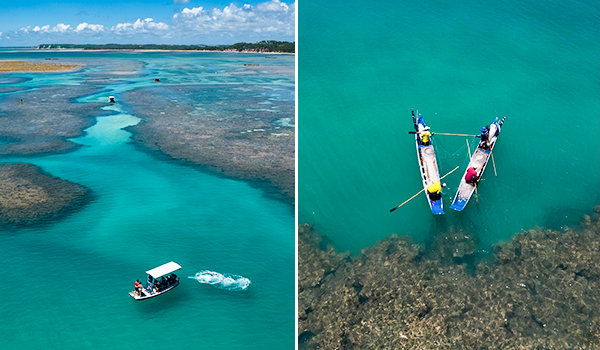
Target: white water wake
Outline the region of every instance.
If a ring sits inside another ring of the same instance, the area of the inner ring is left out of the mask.
[[[210,284],[220,289],[232,291],[237,291],[246,290],[252,282],[249,279],[242,276],[237,275],[233,274],[221,274],[217,272],[206,270],[198,272],[195,276],[188,276],[188,278],[196,279],[199,283]]]

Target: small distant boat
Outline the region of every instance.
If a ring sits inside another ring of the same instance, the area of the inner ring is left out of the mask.
[[[142,300],[152,298],[167,292],[179,285],[179,278],[172,272],[182,269],[180,265],[172,261],[145,272],[149,275],[144,285],[140,284],[140,289],[129,292],[130,296],[137,300]]]
[[[415,118],[414,110],[412,114],[415,131],[415,137],[416,147],[422,181],[429,205],[433,214],[439,215],[444,214],[441,195],[437,198],[432,198],[427,190],[429,186],[435,182],[440,182],[440,179],[438,165],[434,148],[431,141],[431,137],[430,136],[428,142],[424,143],[421,140],[421,134],[429,129],[425,123],[420,113],[417,112],[419,118]]]
[[[476,188],[477,182],[475,185],[468,183],[465,179],[468,169],[472,167],[477,167],[477,179],[480,179],[484,172],[500,132],[502,126],[506,117],[504,117],[499,123],[497,116],[490,127],[487,145],[484,145],[481,141],[480,143],[472,155],[469,163],[463,175],[455,197],[450,207],[452,209],[458,211],[462,211],[467,204]]]
[[[160,79],[159,78],[155,78],[154,81],[156,82],[160,82]]]
[[[115,103],[115,97],[113,96],[109,96],[109,103]]]

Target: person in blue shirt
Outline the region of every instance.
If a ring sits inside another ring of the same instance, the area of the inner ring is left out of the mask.
[[[483,127],[480,129],[481,133],[482,134],[475,136],[481,138],[481,143],[480,141],[479,147],[486,149],[489,147],[488,141],[489,137],[489,126],[485,126],[487,127]]]

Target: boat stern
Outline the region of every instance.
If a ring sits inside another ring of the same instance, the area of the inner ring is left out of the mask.
[[[454,200],[450,207],[452,209],[456,211],[462,211],[465,207],[468,202],[468,200],[462,200],[457,198],[457,199]]]
[[[438,215],[440,215],[445,214],[443,210],[443,207],[442,200],[440,199],[436,201],[432,201],[430,200],[431,209],[433,214]]]

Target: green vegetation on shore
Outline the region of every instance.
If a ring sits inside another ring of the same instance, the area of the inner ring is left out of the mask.
[[[42,44],[37,47],[39,49],[57,48],[72,49],[95,50],[196,50],[211,51],[264,52],[295,53],[295,42],[275,41],[268,40],[255,43],[248,43],[242,42],[231,45],[173,45],[151,44],[138,45],[136,44],[103,44],[99,45],[93,44],[87,44],[83,45],[75,44]]]

